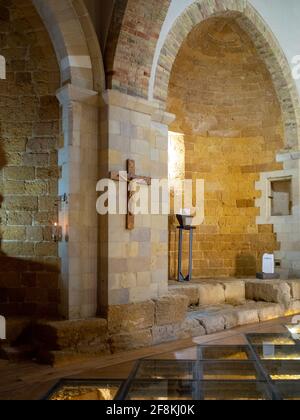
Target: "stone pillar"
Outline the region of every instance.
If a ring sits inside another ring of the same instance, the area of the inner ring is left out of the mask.
[[[98,178],[98,125],[99,105],[98,93],[71,85],[67,85],[58,91],[57,96],[63,109],[63,139],[59,153],[59,164],[62,169],[62,175],[59,184],[59,197],[65,196],[65,200],[61,199],[59,215],[59,222],[63,229],[63,240],[59,245],[59,252],[62,262],[61,280],[62,300],[61,313],[68,319],[78,319],[96,316],[97,310],[97,243],[98,221],[96,210],[96,185]]]
[[[110,215],[106,217],[101,217],[101,266],[100,275],[101,279],[100,304],[101,312],[105,314],[109,306],[136,303],[154,299],[167,293],[168,287],[168,216],[156,215],[139,215],[135,217],[135,229],[131,231],[126,230],[125,215]],[[101,177],[107,177],[110,171],[126,171],[126,159],[133,159],[136,163],[136,174],[143,176],[148,176],[154,179],[168,178],[168,126],[172,121],[174,116],[159,110],[157,104],[146,100],[126,95],[119,92],[110,90],[103,93],[104,103],[102,110],[101,139],[102,144],[101,151]]]

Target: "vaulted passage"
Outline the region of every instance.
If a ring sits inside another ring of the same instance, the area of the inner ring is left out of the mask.
[[[256,271],[261,269],[261,258],[263,253],[277,251],[279,247],[272,225],[257,225],[256,219],[260,214],[260,209],[256,207],[256,201],[261,195],[261,191],[256,190],[255,184],[260,178],[260,173],[281,170],[283,165],[276,163],[276,152],[284,147],[283,125],[280,106],[268,70],[259,57],[253,43],[247,35],[232,18],[212,18],[197,26],[189,35],[182,46],[173,67],[169,88],[168,111],[176,115],[176,119],[169,130],[181,135],[170,135],[171,148],[184,153],[184,175],[186,179],[205,179],[205,223],[197,228],[194,246],[194,277],[202,278],[255,275]],[[171,220],[170,243],[170,278],[176,277],[177,238],[175,229]],[[178,140],[184,143],[184,152],[180,145],[176,147]],[[173,159],[179,163],[180,156],[175,157],[173,152]]]

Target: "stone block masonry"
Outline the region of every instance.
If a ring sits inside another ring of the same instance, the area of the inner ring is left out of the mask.
[[[80,321],[40,322],[34,325],[35,343],[39,343],[37,356],[42,362],[54,364],[62,364],[95,356],[99,357],[126,351],[139,349],[172,341],[212,334],[241,326],[259,323],[298,313],[300,312],[300,300],[295,300],[300,281],[295,280],[290,284],[282,282],[280,289],[277,282],[265,282],[263,286],[261,281],[243,281],[230,280],[220,283],[215,282],[215,287],[223,291],[222,302],[217,294],[214,300],[210,288],[203,285],[212,287],[211,283],[171,286],[170,293],[157,299],[144,302],[126,305],[115,305],[108,308],[107,319],[92,319]],[[207,302],[211,301],[209,305],[198,304],[202,300]],[[198,301],[196,306],[190,303]],[[254,300],[246,301],[246,297]]]
[[[106,314],[108,306],[137,303],[152,299],[156,299],[166,294],[168,289],[168,215],[136,215],[135,220],[135,229],[131,231],[126,230],[124,215],[111,215],[100,217],[101,259],[101,270],[100,303],[101,313]],[[158,105],[140,98],[136,98],[114,91],[110,90],[103,93],[104,103],[102,108],[101,141],[101,177],[107,179],[109,172],[115,171],[126,170],[126,163],[129,158],[136,161],[136,173],[155,179],[167,179],[168,173],[167,151],[168,143],[168,123],[173,120],[173,116],[159,110]]]
[[[60,265],[57,246],[52,240],[51,224],[57,220],[58,179],[60,172],[57,162],[57,150],[59,138],[60,110],[55,94],[60,85],[60,73],[53,48],[46,30],[33,5],[29,1],[24,8],[24,2],[15,0],[4,3],[7,19],[0,22],[0,49],[7,61],[7,79],[0,81],[0,208],[1,225],[0,262],[0,313],[6,315],[56,316],[60,298],[58,287]]]

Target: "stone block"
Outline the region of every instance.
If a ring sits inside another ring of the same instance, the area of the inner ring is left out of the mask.
[[[278,304],[270,304],[258,303],[258,314],[260,322],[264,322],[279,318],[283,316],[284,316],[284,310],[282,306]]]
[[[244,303],[246,299],[245,281],[231,281],[229,282],[224,282],[223,284],[225,292],[225,299],[226,303],[235,305],[239,304],[239,305]]]
[[[296,300],[298,301],[291,301],[289,305],[285,312],[285,316],[291,316],[295,315],[300,314],[300,300]]]
[[[200,284],[198,285],[199,291],[199,304],[202,305],[209,305],[224,304],[225,302],[225,293],[223,285],[219,284],[207,283],[203,283],[205,284]]]
[[[205,329],[207,335],[208,334],[212,334],[223,331],[225,328],[225,321],[223,316],[216,313],[212,314],[206,314],[202,312],[194,312],[196,313],[191,313],[189,316],[190,319],[193,319],[199,322],[201,326]]]
[[[183,339],[193,337],[198,337],[206,335],[206,331],[205,329],[200,323],[197,319],[192,319],[188,318],[181,324],[178,337],[179,339]]]
[[[155,324],[158,326],[180,323],[185,319],[189,301],[186,296],[178,295],[169,295],[156,300],[155,303]]]
[[[195,286],[180,285],[178,286],[170,286],[169,289],[169,293],[174,295],[182,295],[187,297],[189,301],[188,305],[190,306],[199,304],[199,288],[196,284]]]
[[[225,329],[228,330],[234,328],[236,328],[238,325],[238,317],[236,312],[233,308],[230,310],[226,310],[219,313],[219,315],[223,316],[225,325]]]
[[[258,301],[262,301],[282,304],[288,307],[291,300],[291,291],[289,286],[286,282],[273,280],[275,281],[250,281],[246,282],[246,298],[250,300]]]
[[[109,339],[110,348],[112,353],[116,353],[131,350],[136,350],[141,348],[150,347],[152,344],[152,334],[151,329],[145,329],[147,330],[134,331],[127,333],[118,334],[112,335]]]
[[[155,304],[151,301],[140,303],[135,304],[110,306],[108,310],[108,329],[110,334],[115,334],[123,332],[131,332],[145,329],[150,328],[154,325],[154,318]]]
[[[300,300],[300,280],[292,280],[287,282],[289,285],[291,289],[291,296],[293,300]]]
[[[41,322],[34,326],[34,335],[44,349],[49,350],[69,350],[71,349],[78,352],[86,352],[88,348],[89,353],[103,352],[105,348],[108,348],[107,342],[108,338],[107,329],[107,321],[99,318],[92,318],[87,320],[47,322]]]
[[[249,307],[247,308],[245,304],[245,307],[240,307],[237,309],[235,311],[237,318],[237,325],[240,326],[251,324],[259,323],[259,320],[258,309],[251,308]]]
[[[153,344],[155,345],[167,342],[174,341],[179,339],[180,324],[170,324],[168,325],[158,326],[154,326],[152,330],[153,340]]]

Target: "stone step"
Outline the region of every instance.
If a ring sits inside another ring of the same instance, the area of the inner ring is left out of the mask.
[[[34,354],[32,347],[28,345],[29,346],[12,347],[8,345],[2,345],[0,348],[0,358],[6,360],[13,362],[18,362],[27,360],[32,358]]]
[[[241,305],[236,306],[228,305],[206,306],[199,307],[199,309],[189,312],[186,319],[195,320],[205,329],[206,334],[214,334],[226,330],[246,325],[259,323],[279,318],[285,316],[285,310],[280,304],[260,302],[248,301]]]
[[[287,309],[289,308],[292,302],[300,300],[300,280],[294,279],[296,280],[291,279],[286,281],[278,280],[248,280],[245,285],[246,291],[246,298],[251,300],[278,303],[282,305]]]
[[[31,319],[26,317],[22,317],[18,318],[7,318],[6,321],[6,337],[5,344],[8,345],[12,345],[12,346],[19,341],[23,339],[22,338],[26,333],[30,327],[31,325]]]
[[[187,296],[189,300],[189,306],[207,305],[238,304],[243,304],[246,300],[245,280],[233,279],[222,279],[218,280],[204,280],[198,281],[196,280],[189,283],[179,283],[171,282],[169,288],[169,293],[174,294],[178,294]]]
[[[92,319],[68,321],[45,321],[37,322],[33,327],[32,333],[35,341],[35,346],[45,351],[63,351],[74,350],[75,352],[96,353],[104,353],[107,349],[107,322],[105,319],[93,318]]]
[[[83,362],[89,361],[93,358],[99,358],[99,354],[91,355],[92,354],[79,353],[73,350],[67,351],[40,351],[35,354],[35,357],[38,363],[45,365],[50,365],[54,367],[61,367],[67,365]]]

